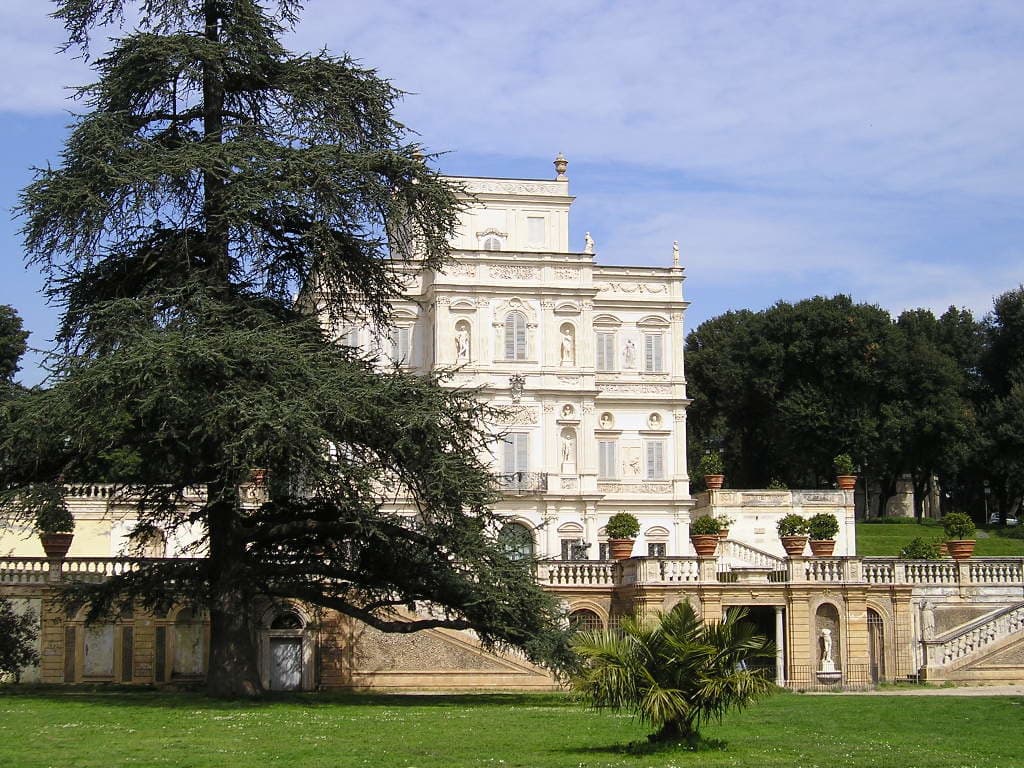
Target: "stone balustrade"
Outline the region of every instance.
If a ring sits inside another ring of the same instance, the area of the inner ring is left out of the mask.
[[[724,550],[735,563],[737,549],[750,549],[744,555],[755,561],[743,560],[741,566],[726,562],[724,558],[670,557],[636,557],[621,561],[542,561],[537,568],[538,581],[544,586],[605,589],[626,585],[664,586],[694,584],[731,583],[729,573],[739,573],[743,580],[758,579],[771,583],[902,585],[935,587],[954,586],[998,586],[1024,589],[1024,558],[973,558],[969,560],[914,561],[891,558],[866,558],[844,557],[781,559],[734,542],[727,542]],[[0,557],[0,584],[42,584],[55,578],[74,581],[96,581],[138,569],[145,560],[137,558],[72,557],[61,560],[25,557]]]
[[[1024,632],[1024,604],[1019,604],[1004,609],[975,623],[959,629],[942,637],[924,640],[926,666],[930,668],[947,667],[974,655],[1011,635]]]

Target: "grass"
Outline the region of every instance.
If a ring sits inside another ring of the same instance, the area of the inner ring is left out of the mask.
[[[926,519],[919,523],[911,518],[884,518],[879,520],[856,524],[857,551],[860,556],[897,556],[902,548],[912,539],[919,536],[923,538],[940,540],[944,538],[943,529],[937,520]],[[996,526],[978,530],[975,556],[1024,556],[1024,538],[1014,538],[1014,528],[1002,529]]]
[[[224,703],[192,694],[44,691],[0,692],[0,765],[21,768],[147,766],[187,766],[197,768],[244,765],[307,768],[365,766],[433,768],[467,766],[598,768],[608,766],[668,767],[779,766],[810,768],[814,766],[1001,767],[1018,766],[1024,749],[1024,697],[807,696],[783,693],[704,731],[709,744],[697,754],[678,748],[650,749],[642,742],[646,729],[626,716],[586,711],[563,695],[391,696],[296,695],[252,703]]]

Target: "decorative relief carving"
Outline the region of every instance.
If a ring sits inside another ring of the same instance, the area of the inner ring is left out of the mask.
[[[489,272],[491,277],[502,280],[539,280],[539,270],[531,266],[511,264],[501,264],[499,265],[489,265]]]
[[[683,312],[676,311],[671,313],[671,319],[674,321],[682,321],[683,317]]]
[[[560,490],[577,490],[579,486],[578,478],[574,477],[560,477]]]
[[[551,413],[554,409],[554,405],[549,402],[543,403],[542,409],[544,413]]]
[[[553,301],[549,300],[541,300],[540,305],[542,309],[553,309],[555,305]]]
[[[565,194],[565,186],[558,182],[534,181],[469,180],[461,180],[467,192],[476,193],[511,194],[511,195],[524,194],[556,195],[560,196]]]
[[[582,410],[584,414],[592,414],[594,411],[594,406],[589,404],[583,404]]]
[[[598,482],[598,491],[611,494],[666,494],[671,493],[672,488],[671,483],[665,482],[649,482],[631,483],[609,482]]]
[[[741,497],[741,506],[777,506],[781,499],[782,494],[776,493],[743,493]]]
[[[686,410],[674,410],[673,415],[674,421],[678,423],[686,421]]]
[[[582,302],[582,309],[585,311],[589,311],[593,310],[594,306],[593,302],[587,301]]]
[[[477,276],[477,267],[474,263],[456,262],[448,266],[444,271],[444,275],[451,277],[462,277],[473,278]]]
[[[664,283],[639,283],[615,281],[611,281],[606,283],[599,283],[595,284],[597,288],[600,292],[622,293],[629,294],[666,294],[668,291],[668,286]]]
[[[580,376],[572,376],[560,375],[556,377],[558,382],[563,384],[570,385],[578,385],[580,382]]]
[[[435,299],[438,306],[448,306],[451,301],[450,297],[446,296],[440,296]]]
[[[841,504],[839,492],[807,491],[793,491],[793,504],[825,504],[836,505]]]
[[[530,425],[539,423],[539,414],[537,408],[526,406],[504,405],[495,405],[496,414],[495,421],[501,425]]]
[[[579,273],[578,269],[566,267],[557,267],[555,270],[555,278],[559,280],[573,280],[577,279]]]
[[[672,389],[670,385],[640,383],[635,384],[625,383],[606,383],[602,382],[597,386],[602,392],[611,393],[652,394],[666,396],[670,396]]]

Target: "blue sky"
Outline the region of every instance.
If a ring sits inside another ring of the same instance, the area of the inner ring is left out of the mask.
[[[842,292],[893,311],[922,306],[940,311],[952,304],[984,315],[995,295],[1024,282],[1024,3],[927,0],[872,2],[593,2],[581,0],[512,3],[309,0],[302,22],[288,42],[293,49],[347,51],[410,93],[399,113],[433,151],[447,151],[439,167],[454,174],[550,178],[555,153],[567,154],[573,195],[572,243],[581,250],[584,230],[593,233],[601,263],[666,265],[678,239],[686,269],[690,327],[729,308],[762,308],[779,300]],[[83,63],[55,53],[62,33],[42,0],[4,0],[0,13],[0,148],[0,204],[10,210],[33,165],[56,161],[69,118],[66,86],[90,80]],[[0,303],[11,303],[23,314],[35,347],[46,347],[57,317],[40,295],[41,277],[22,268],[18,223],[0,216]],[[21,376],[28,383],[41,377],[32,357]]]

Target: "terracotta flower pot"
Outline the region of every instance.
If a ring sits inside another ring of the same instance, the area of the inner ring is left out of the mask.
[[[975,540],[948,540],[946,543],[949,553],[953,559],[958,560],[968,559],[972,557],[976,542]]]
[[[615,560],[627,559],[631,557],[634,544],[634,539],[609,539],[608,543],[609,547],[609,557]]]
[[[830,557],[833,555],[835,544],[835,540],[831,539],[821,540],[812,540],[809,542],[813,556],[820,557]]]
[[[70,548],[73,538],[73,533],[41,533],[39,537],[47,558],[64,558]]]
[[[724,482],[724,475],[718,474],[713,475],[705,475],[704,478],[707,489],[721,489]]]
[[[699,557],[710,557],[714,556],[719,540],[719,536],[715,534],[697,534],[690,537],[696,552]]]
[[[726,540],[728,537],[729,529],[724,528],[719,531],[718,536],[720,540]]]
[[[802,556],[808,537],[801,535],[799,536],[786,536],[780,537],[784,548],[788,556],[793,557],[797,557]]]
[[[839,490],[854,490],[856,485],[857,477],[856,475],[838,475],[836,479]]]

